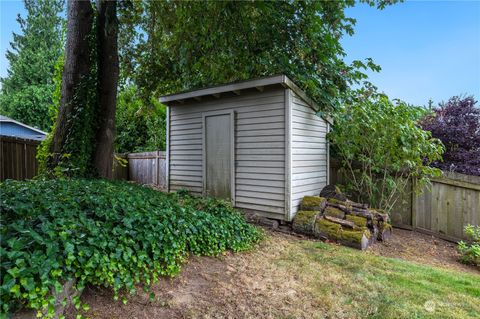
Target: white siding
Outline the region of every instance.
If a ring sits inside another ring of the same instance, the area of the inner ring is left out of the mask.
[[[235,110],[235,203],[237,207],[265,212],[280,219],[284,219],[285,209],[285,110],[284,95],[285,89],[281,87],[272,87],[260,92],[254,90],[242,91],[241,95],[225,97],[204,99],[170,107],[169,176],[170,190],[187,189],[196,194],[203,194],[202,160],[202,113],[221,110]]]
[[[297,95],[293,93],[291,109],[291,174],[292,178],[291,185],[291,210],[290,217],[292,218],[298,210],[299,204],[304,195],[318,195],[320,191],[327,183],[328,157],[326,136],[327,130],[327,124],[325,120],[317,116],[313,110],[301,99]]]

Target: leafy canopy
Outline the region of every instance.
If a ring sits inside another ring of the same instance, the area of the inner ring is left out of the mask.
[[[422,130],[417,121],[426,113],[424,109],[409,105],[401,101],[392,102],[387,96],[363,89],[358,91],[358,95],[336,113],[334,117],[335,124],[329,137],[333,146],[333,150],[342,163],[343,171],[347,178],[346,190],[353,193],[363,202],[369,203],[373,206],[390,211],[399,197],[395,195],[406,190],[407,181],[416,178],[416,189],[421,189],[428,181],[428,177],[438,175],[440,171],[427,165],[435,161],[440,160],[443,149],[440,141],[431,137],[430,132]]]
[[[53,313],[54,297],[49,293],[54,290],[58,292],[65,281],[73,278],[77,280],[76,288],[80,290],[87,284],[113,288],[116,299],[121,288],[133,294],[140,283],[147,289],[161,276],[172,276],[178,273],[182,264],[190,253],[197,255],[216,255],[226,250],[237,251],[247,249],[259,240],[261,234],[258,229],[248,224],[242,215],[236,211],[226,202],[209,198],[194,198],[183,193],[169,194],[126,182],[110,182],[103,180],[58,180],[39,180],[23,182],[9,180],[0,184],[1,199],[0,204],[0,234],[2,239],[0,253],[0,297],[2,301],[0,317],[23,306]]]
[[[295,1],[140,1],[124,2],[120,10],[120,38],[122,77],[125,82],[132,81],[138,86],[142,95],[148,97],[153,93],[157,95],[280,73],[286,73],[320,105],[323,111],[331,111],[338,103],[338,98],[348,90],[349,85],[367,79],[362,70],[369,69],[380,70],[369,58],[366,62],[356,61],[348,65],[343,59],[345,53],[339,41],[345,35],[353,35],[355,20],[346,16],[344,10],[356,4],[354,0],[332,1]],[[397,1],[363,1],[381,8]]]
[[[446,171],[454,171],[467,174],[480,176],[480,109],[474,105],[477,103],[473,96],[465,97],[454,96],[444,103],[440,103],[437,108],[433,108],[433,113],[426,116],[422,121],[422,125],[423,129],[430,131],[433,137],[440,139],[446,148],[445,154],[443,156],[443,161],[437,161],[432,164]]]
[[[2,112],[16,120],[44,130],[50,129],[51,124],[49,108],[53,103],[52,99],[55,88],[53,77],[56,62],[63,53],[63,44],[64,40],[63,29],[64,21],[60,14],[63,9],[64,0],[44,0],[40,1],[24,0],[27,17],[18,16],[16,21],[20,24],[21,34],[13,34],[13,42],[11,42],[11,49],[7,51],[6,56],[10,66],[7,77],[1,79],[0,105],[2,106]]]

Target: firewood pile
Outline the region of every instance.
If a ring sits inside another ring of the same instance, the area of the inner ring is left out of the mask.
[[[301,210],[298,211],[293,221],[293,230],[300,233],[322,239],[326,239],[335,241],[343,245],[363,250],[377,241],[386,241],[391,234],[392,229],[388,214],[380,210],[369,208],[367,204],[358,203],[348,200],[343,194],[333,191],[328,185],[319,196],[305,196],[301,203]]]

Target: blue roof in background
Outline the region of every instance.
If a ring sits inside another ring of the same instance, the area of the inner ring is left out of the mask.
[[[7,136],[23,138],[37,140],[44,140],[46,136],[46,133],[42,131],[19,122],[2,115],[0,115],[0,136]]]

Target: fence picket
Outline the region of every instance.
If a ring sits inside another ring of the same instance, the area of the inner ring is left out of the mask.
[[[0,136],[0,181],[11,179],[21,180],[30,179],[37,175],[38,165],[36,158],[37,150],[36,150],[41,141],[5,136]]]
[[[154,185],[166,189],[166,156],[164,151],[155,151],[153,152],[131,153],[130,154],[116,155],[128,160],[127,168],[122,167],[119,165],[114,165],[114,173],[115,179],[127,179],[142,184]]]

